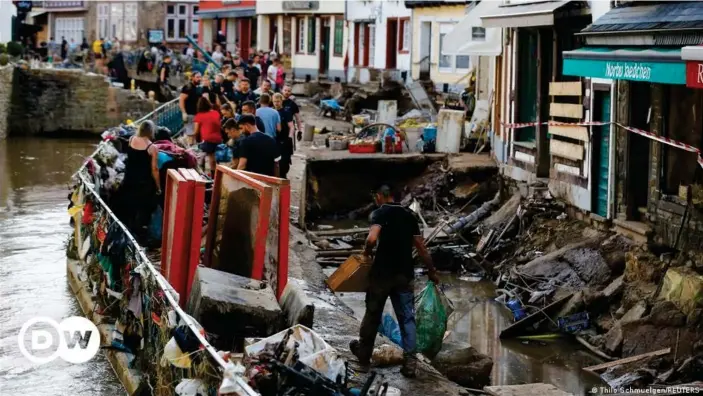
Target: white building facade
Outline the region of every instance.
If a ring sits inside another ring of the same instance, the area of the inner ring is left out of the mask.
[[[0,43],[6,43],[12,40],[12,19],[15,14],[16,16],[16,8],[11,2],[7,1],[0,1]]]
[[[278,1],[256,1],[257,25],[257,49],[276,52],[283,55],[283,60],[290,60],[290,64],[284,64],[292,73],[295,80],[328,80],[342,82],[346,82],[345,59],[348,55],[348,27],[344,17],[346,1]]]
[[[373,80],[377,80],[381,73],[385,73],[387,77],[398,80],[408,80],[411,66],[411,54],[413,33],[411,21],[412,11],[405,6],[405,2],[400,0],[348,0],[346,6],[346,18],[349,28],[349,54],[347,76],[347,81],[355,83],[365,83]]]

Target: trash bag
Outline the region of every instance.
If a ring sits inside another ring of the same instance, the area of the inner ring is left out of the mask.
[[[152,214],[149,226],[149,235],[152,240],[160,241],[162,238],[162,232],[163,212],[160,206],[157,205],[156,208]]]
[[[390,313],[384,313],[381,324],[379,326],[378,332],[385,336],[398,345],[402,346],[402,339],[400,330],[399,326],[397,322]]]
[[[441,350],[443,338],[447,327],[448,315],[440,297],[440,292],[437,287],[432,281],[428,281],[426,286],[421,292],[416,300],[417,349],[421,353],[431,359]]]

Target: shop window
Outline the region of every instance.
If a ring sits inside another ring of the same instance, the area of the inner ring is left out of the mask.
[[[296,32],[297,36],[296,45],[296,52],[301,53],[305,53],[305,18],[300,17],[296,19]]]
[[[333,52],[334,56],[342,56],[343,52],[344,27],[344,21],[341,19],[335,19],[334,36],[334,50]]]
[[[411,37],[411,33],[410,18],[399,19],[398,49],[399,51],[404,52],[408,52],[410,44]]]
[[[98,36],[104,38],[110,36],[109,24],[110,22],[110,4],[98,3],[97,9],[98,21]]]
[[[685,143],[698,148],[703,147],[703,121],[700,116],[703,112],[703,90],[688,88],[684,86],[670,85],[664,91],[664,125],[665,135],[671,139]],[[679,195],[679,187],[693,185],[703,185],[703,170],[697,162],[697,157],[695,153],[691,153],[678,148],[667,145],[661,145],[663,157],[663,179],[661,183],[662,193],[669,195]]]
[[[308,32],[307,39],[308,37],[307,50],[307,54],[314,54],[316,51],[316,18],[313,16],[308,17]]]

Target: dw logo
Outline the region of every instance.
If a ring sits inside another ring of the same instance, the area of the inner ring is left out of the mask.
[[[27,359],[36,364],[43,364],[48,363],[60,357],[65,361],[76,364],[85,363],[96,355],[100,347],[100,334],[96,325],[86,318],[77,316],[67,318],[59,322],[47,317],[35,317],[24,323],[18,335],[18,343],[20,351]],[[29,342],[29,349],[26,347]]]

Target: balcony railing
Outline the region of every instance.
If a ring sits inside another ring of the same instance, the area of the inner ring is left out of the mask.
[[[60,1],[43,1],[43,7],[48,11],[75,10],[80,9],[87,9],[87,1]],[[35,7],[38,7],[35,1]]]

